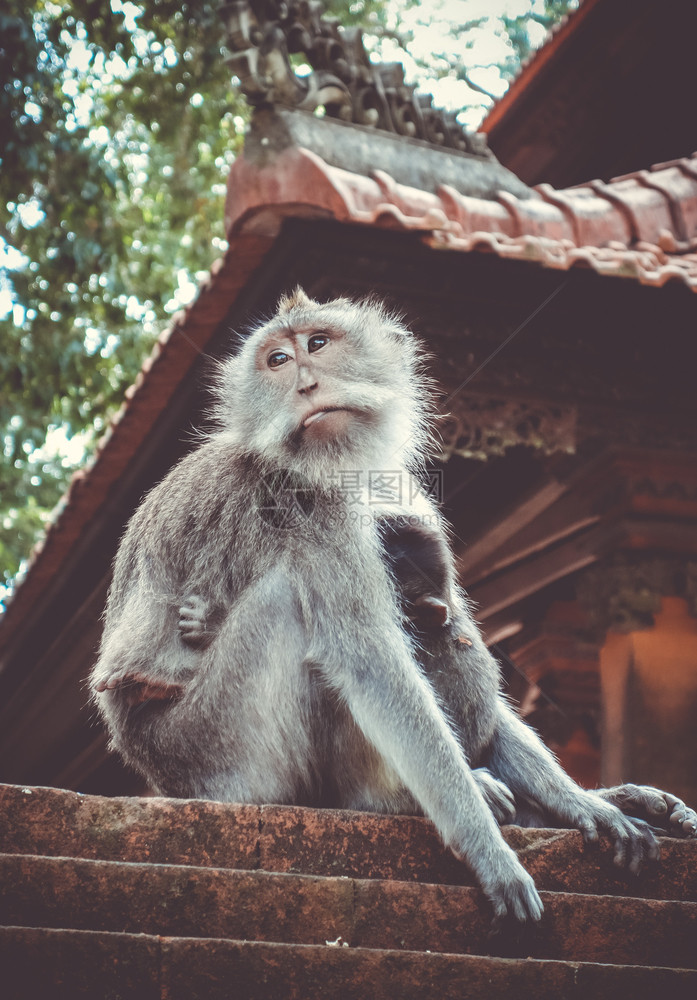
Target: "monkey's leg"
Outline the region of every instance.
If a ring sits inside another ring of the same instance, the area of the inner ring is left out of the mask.
[[[516,816],[512,821],[527,826],[580,826],[589,840],[597,836],[598,827],[608,831],[615,841],[618,862],[627,854],[629,863],[637,867],[645,854],[653,857],[656,852],[648,831],[637,821],[625,820],[614,807],[610,796],[600,805],[612,808],[597,810],[598,797],[580,788],[567,776],[535,733],[504,705],[498,691],[498,667],[485,645],[464,604],[457,600],[452,627],[436,634],[414,629],[421,663],[454,723],[458,737],[470,760],[489,764],[497,778],[502,780],[516,798]],[[675,823],[681,815],[689,823],[690,816],[677,807]],[[502,730],[499,719],[502,712],[504,723]],[[493,754],[498,745],[498,760]]]
[[[312,802],[318,769],[311,716],[312,678],[305,661],[308,639],[295,602],[291,580],[280,568],[263,577],[245,591],[220,626],[209,647],[200,654],[201,667],[193,686],[176,707],[184,725],[195,727],[200,741],[210,742],[208,773],[200,776],[204,795],[228,801],[301,803]],[[187,718],[187,703],[190,707],[191,721]]]
[[[308,671],[303,663],[307,642],[287,578],[280,582],[271,574],[246,590],[220,625],[210,645],[201,651],[192,649],[180,640],[175,607],[159,631],[159,644],[133,641],[135,630],[132,617],[125,617],[120,628],[116,628],[91,680],[116,748],[160,793],[178,796],[254,802],[307,802],[315,767],[308,718],[311,701]],[[141,693],[177,685],[177,698],[133,698],[129,677],[139,681]]]
[[[697,814],[680,799],[672,794],[650,786],[640,786],[631,783],[609,788],[599,788],[594,790],[594,794],[618,807],[622,812],[645,820],[661,833],[679,837],[692,838],[697,837]]]
[[[505,782],[514,794],[540,807],[566,826],[578,828],[587,842],[597,841],[600,832],[606,833],[614,844],[616,865],[627,865],[631,871],[638,872],[645,859],[656,859],[659,855],[658,844],[649,826],[641,820],[628,818],[615,806],[593,793],[580,788],[563,770],[535,732],[501,701],[498,722],[490,750],[489,766],[494,774]]]

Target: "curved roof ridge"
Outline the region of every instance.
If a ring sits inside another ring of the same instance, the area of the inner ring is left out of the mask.
[[[546,37],[538,48],[522,62],[519,72],[514,78],[506,91],[493,105],[480,125],[478,130],[487,134],[495,128],[513,104],[517,103],[535,80],[540,71],[559,55],[559,50],[570,36],[574,32],[601,0],[579,0],[579,7],[565,16],[548,30]]]
[[[284,217],[310,214],[347,222],[420,231],[434,244],[464,251],[485,247],[503,257],[523,257],[545,266],[566,269],[576,265],[588,266],[600,273],[634,278],[643,284],[660,285],[675,277],[697,292],[697,155],[618,177],[607,183],[597,180],[561,190],[542,183],[535,188],[537,197],[523,199],[502,190],[493,200],[461,193],[450,185],[441,185],[433,193],[400,183],[383,171],[373,171],[367,176],[327,164],[312,151],[289,147],[264,166],[238,158],[231,171],[225,220],[230,235],[246,232],[276,235]]]

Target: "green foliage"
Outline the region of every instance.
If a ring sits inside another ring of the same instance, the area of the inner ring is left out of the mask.
[[[536,46],[532,44],[529,32],[530,24],[537,24],[549,31],[557,22],[578,6],[577,2],[572,3],[567,0],[544,0],[543,11],[534,9],[527,13],[513,17],[504,16],[502,19],[512,48],[511,56],[502,69],[506,76],[511,80],[517,73],[522,63],[531,56]],[[538,3],[534,8],[540,8]]]
[[[0,129],[7,138],[0,173],[0,234],[14,251],[4,289],[16,304],[1,325],[0,412],[5,460],[1,475],[0,556],[6,580],[14,573],[65,486],[74,463],[36,456],[50,427],[63,427],[66,438],[79,432],[92,444],[134,377],[169,312],[177,285],[206,270],[223,247],[222,210],[225,176],[239,143],[246,110],[230,85],[229,72],[220,55],[221,31],[215,5],[151,0],[133,22],[134,6],[77,0],[64,4],[7,0],[0,14]]]
[[[0,11],[0,134],[7,138],[0,152],[0,263],[7,264],[0,280],[0,424],[5,461],[0,472],[0,595],[26,557],[76,467],[95,444],[168,317],[189,296],[195,282],[225,247],[222,224],[225,177],[240,145],[248,109],[233,88],[220,49],[222,34],[216,1],[146,0],[5,0]],[[402,45],[417,41],[419,26],[401,31],[402,21],[420,15],[420,5],[413,0],[329,0],[327,7],[344,25],[363,24],[383,43]],[[508,24],[515,49],[504,70],[511,75],[525,50],[527,16],[554,20],[569,8],[569,0],[546,1],[528,0],[530,13]],[[458,60],[449,46],[443,53],[430,52],[435,75],[458,77]],[[465,37],[482,17],[453,26],[453,37]],[[80,446],[73,454],[67,445],[74,436]]]

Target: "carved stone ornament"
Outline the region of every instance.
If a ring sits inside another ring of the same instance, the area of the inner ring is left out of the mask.
[[[434,108],[431,95],[419,94],[404,82],[404,69],[400,63],[372,64],[364,47],[360,28],[341,28],[337,19],[324,16],[324,4],[316,0],[235,0],[219,7],[227,34],[228,62],[250,104],[256,107],[278,105],[313,112],[322,108],[328,116],[405,136],[488,159],[490,155],[483,133],[470,134],[457,122],[456,113]],[[289,56],[301,53],[313,70],[307,75],[297,75]]]
[[[650,628],[654,625],[654,615],[660,610],[662,597],[678,596],[686,600],[692,617],[697,617],[697,560],[676,556],[650,555],[646,553],[620,553],[583,571],[577,583],[577,598],[586,609],[592,625],[599,635],[608,631],[627,632]]]
[[[522,445],[534,448],[547,455],[557,453],[574,453],[576,442],[576,411],[574,407],[551,406],[515,401],[463,396],[448,402],[448,414],[438,425],[444,459],[454,454],[467,458],[482,459],[504,455],[509,448]]]

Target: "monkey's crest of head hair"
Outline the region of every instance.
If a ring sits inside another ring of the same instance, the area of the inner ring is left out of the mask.
[[[317,306],[319,304],[308,297],[301,287],[298,286],[290,293],[283,295],[279,301],[277,308],[277,316],[283,316],[302,306],[307,307]]]
[[[343,298],[319,304],[298,288],[281,299],[274,317],[250,333],[236,355],[221,363],[217,385],[217,403],[213,414],[222,432],[235,447],[318,480],[325,477],[330,469],[419,469],[432,442],[433,386],[425,371],[423,350],[418,340],[386,306],[374,298],[358,302]],[[317,353],[303,354],[305,367],[311,367],[315,381],[310,393],[285,374],[299,372],[300,365],[285,370],[280,378],[265,365],[266,341],[277,349],[279,342],[290,345],[315,333],[320,333],[328,340]],[[312,407],[351,412],[346,431],[330,439],[303,432],[301,407],[307,415]]]

